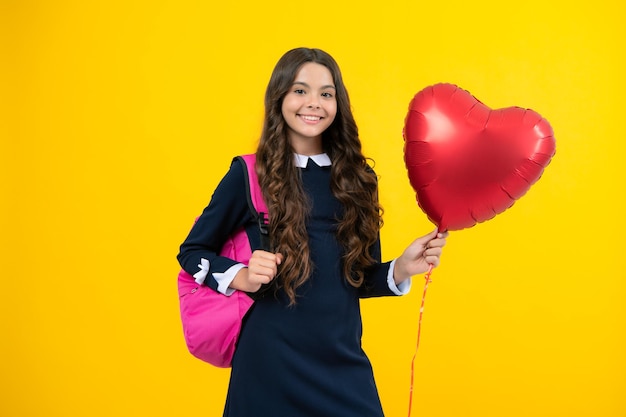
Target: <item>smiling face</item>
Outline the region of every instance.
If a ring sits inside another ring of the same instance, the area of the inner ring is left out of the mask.
[[[290,143],[296,152],[305,155],[312,155],[322,153],[322,134],[334,121],[337,111],[336,93],[332,75],[328,68],[320,64],[309,62],[302,65],[296,76],[291,87],[283,99],[281,111],[288,128],[287,134]]]

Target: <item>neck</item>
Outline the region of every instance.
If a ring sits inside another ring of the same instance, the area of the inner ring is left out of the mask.
[[[321,137],[317,138],[308,138],[305,140],[290,140],[290,143],[296,153],[302,155],[306,156],[317,155],[323,153],[323,150]]]

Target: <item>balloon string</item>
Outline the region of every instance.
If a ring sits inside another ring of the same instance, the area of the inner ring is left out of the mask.
[[[421,303],[419,314],[417,336],[416,346],[414,354],[411,362],[410,381],[410,392],[408,413],[408,417],[412,416],[411,415],[412,406],[414,383],[414,377],[415,361],[420,342],[422,322],[423,313],[428,286],[431,281],[430,277],[433,269],[433,265],[431,264],[428,271],[425,275],[425,281]]]

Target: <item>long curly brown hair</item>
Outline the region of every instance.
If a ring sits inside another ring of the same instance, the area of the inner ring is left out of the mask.
[[[360,287],[364,281],[365,270],[375,262],[370,253],[370,248],[377,240],[382,221],[382,209],[378,201],[376,176],[362,153],[362,148],[347,92],[338,65],[329,54],[319,49],[298,48],[288,51],[278,62],[271,76],[265,95],[265,120],[257,152],[257,171],[262,191],[268,207],[270,219],[270,234],[273,249],[285,256],[276,279],[278,287],[283,287],[292,305],[296,303],[296,289],[310,277],[313,269],[306,226],[309,205],[301,183],[300,171],[296,167],[294,161],[294,150],[288,139],[286,123],[282,115],[282,102],[302,65],[309,62],[325,65],[332,74],[336,91],[337,113],[333,122],[322,136],[322,147],[332,160],[331,173],[331,190],[344,207],[343,218],[338,219],[337,238],[344,250],[342,255],[343,271],[346,280],[354,287]]]

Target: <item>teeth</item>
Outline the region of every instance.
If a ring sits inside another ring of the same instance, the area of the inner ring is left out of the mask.
[[[302,118],[308,121],[316,121],[320,120],[320,117],[312,116],[302,116]]]

